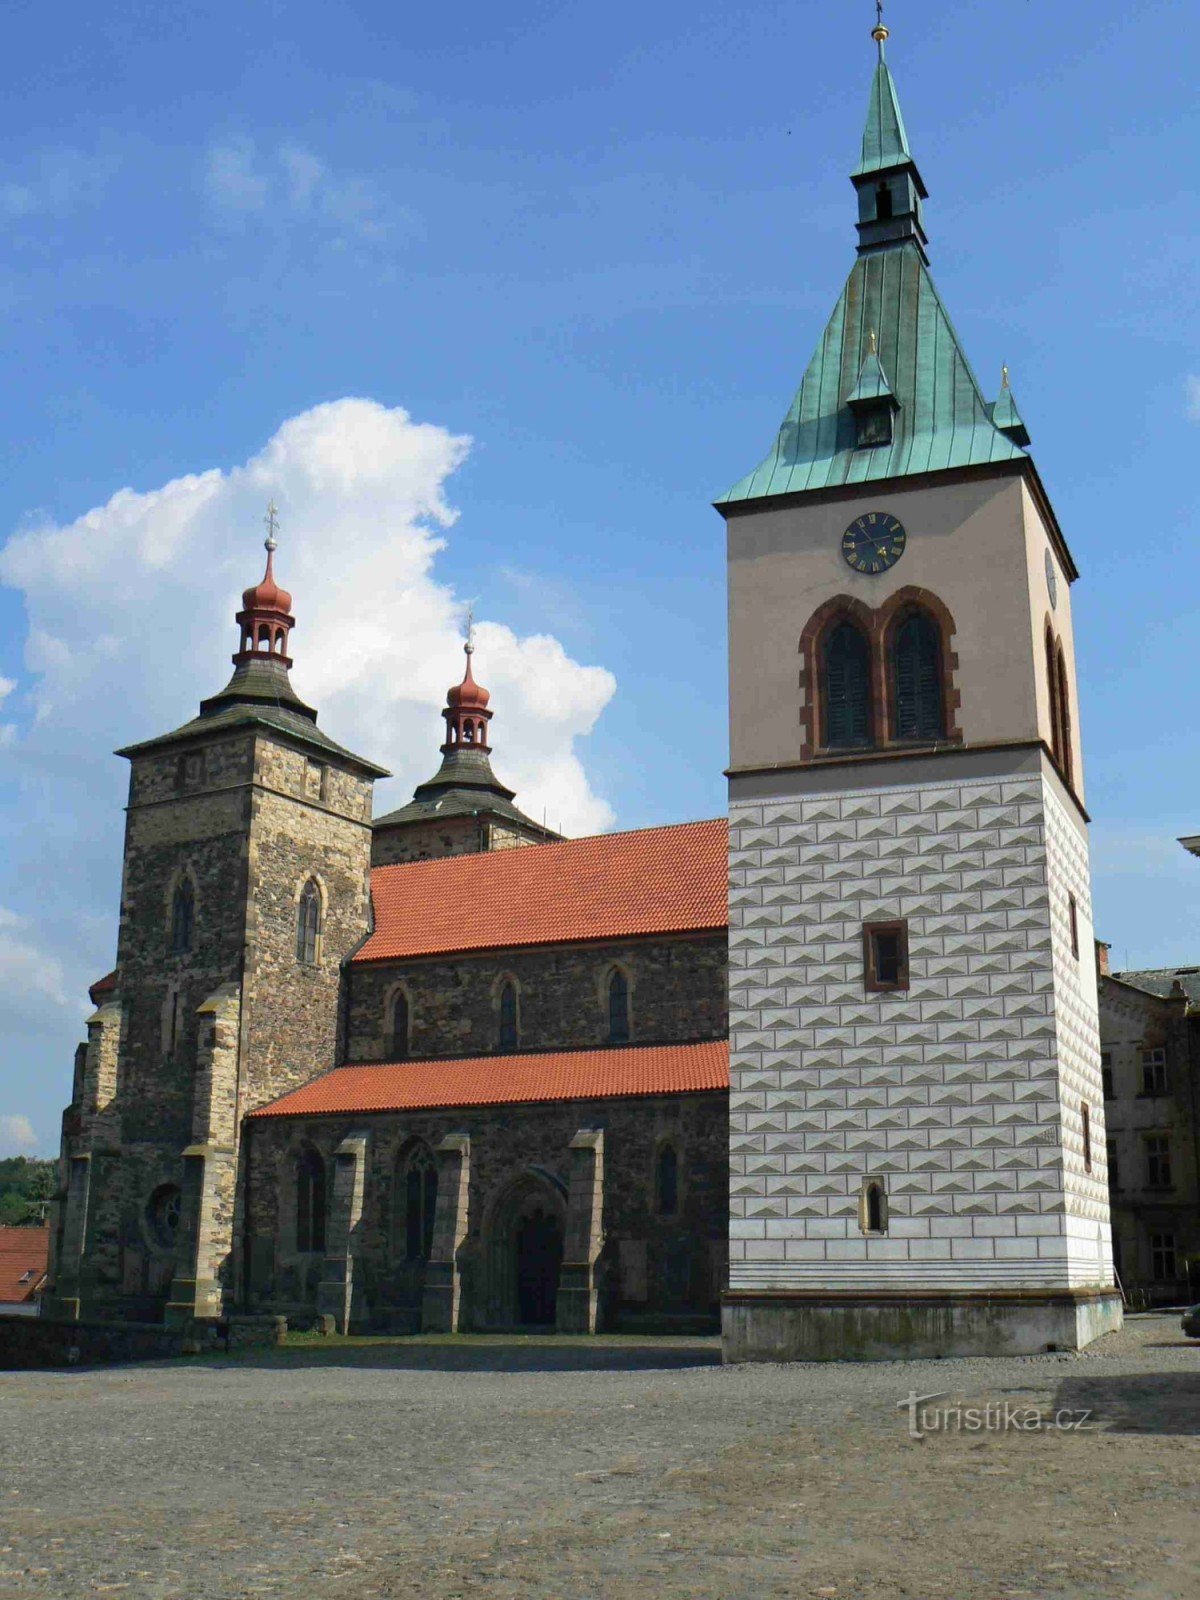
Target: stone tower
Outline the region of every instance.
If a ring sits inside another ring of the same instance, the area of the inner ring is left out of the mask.
[[[858,199],[858,255],[770,455],[718,503],[728,529],[730,655],[731,1265],[723,1322],[728,1360],[1003,1352],[1079,1347],[1121,1320],[1112,1272],[1087,830],[1076,701],[1070,586],[1077,572],[1033,460],[1006,373],[998,400],[986,401],[928,272],[924,183],[910,150],[880,26],[862,156],[851,177]]]
[[[244,593],[233,676],[222,692],[202,702],[198,716],[172,733],[123,749],[131,765],[116,972],[100,986],[64,1127],[65,1192],[61,1199],[49,1307],[53,1313],[119,1315],[175,1321],[219,1314],[240,1298],[243,1231],[236,1198],[243,1115],[335,1064],[342,963],[368,932],[372,781],[385,772],[327,739],[290,685],[291,597],[273,577],[274,509],[264,579]]]

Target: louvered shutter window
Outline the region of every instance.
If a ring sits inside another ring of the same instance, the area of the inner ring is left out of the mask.
[[[825,744],[829,747],[861,747],[871,743],[870,672],[869,647],[863,634],[850,622],[844,621],[833,628],[827,639],[824,652],[825,728]]]
[[[899,739],[932,740],[940,738],[943,733],[942,679],[939,632],[932,620],[923,612],[914,612],[902,622],[895,636],[894,656],[896,735]]]

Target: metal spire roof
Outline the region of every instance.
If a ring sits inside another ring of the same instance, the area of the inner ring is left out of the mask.
[[[716,501],[719,507],[774,496],[971,465],[1023,459],[1019,434],[1010,433],[988,404],[929,273],[920,224],[920,200],[925,192],[907,143],[894,83],[882,55],[882,24],[875,33],[880,49],[863,143],[863,159],[852,178],[860,197],[859,253],[771,451],[761,464]],[[889,394],[897,409],[889,443],[860,447],[852,403]],[[891,169],[891,177],[880,182],[874,175]]]
[[[879,58],[872,83],[868,114],[862,141],[862,158],[853,176],[861,176],[894,167],[912,161],[905,127],[893,78],[884,58],[883,41],[879,40]]]

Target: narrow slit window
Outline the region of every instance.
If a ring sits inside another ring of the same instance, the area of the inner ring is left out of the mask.
[[[1090,1173],[1092,1168],[1091,1121],[1090,1106],[1085,1103],[1081,1103],[1083,1156],[1085,1172]]]
[[[616,969],[611,973],[608,983],[608,1039],[610,1043],[628,1043],[631,1036],[628,979],[623,971]]]
[[[860,1227],[863,1232],[869,1234],[882,1234],[887,1232],[887,1216],[886,1197],[883,1184],[877,1180],[866,1180],[863,1185],[860,1201]]]
[[[184,878],[175,890],[172,907],[171,948],[176,953],[188,953],[192,950],[194,931],[194,891],[190,878]]]
[[[298,910],[296,955],[299,962],[305,965],[317,965],[320,930],[320,890],[311,879],[306,885],[301,895]]]
[[[297,1165],[297,1205],[296,1209],[297,1227],[297,1249],[302,1252],[321,1252],[325,1250],[326,1211],[325,1166],[319,1154],[310,1149],[302,1152]]]
[[[410,1012],[408,1000],[405,993],[398,993],[393,1001],[391,1021],[391,1055],[393,1059],[399,1060],[407,1058],[410,1052]]]
[[[499,1004],[498,1047],[503,1050],[513,1050],[517,1048],[519,1035],[517,997],[515,986],[510,982],[506,982],[501,990]]]
[[[1069,927],[1071,953],[1074,959],[1079,960],[1079,935],[1077,902],[1074,894],[1068,894],[1068,903]]]
[[[678,1207],[678,1156],[674,1146],[667,1144],[661,1147],[657,1157],[656,1188],[657,1209],[660,1215],[671,1216],[676,1214]]]
[[[866,923],[863,929],[865,982],[868,992],[889,992],[909,989],[910,983],[907,923],[902,921]]]

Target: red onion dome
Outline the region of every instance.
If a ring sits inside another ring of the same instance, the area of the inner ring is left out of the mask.
[[[292,595],[276,583],[273,571],[273,542],[268,545],[267,565],[263,579],[258,584],[243,591],[243,607],[247,612],[268,610],[289,613],[292,605]]]
[[[473,646],[469,644],[465,648],[467,657],[465,676],[461,684],[451,687],[448,692],[448,706],[458,709],[468,709],[481,711],[487,708],[490,700],[490,692],[476,683],[473,677],[471,658]]]

